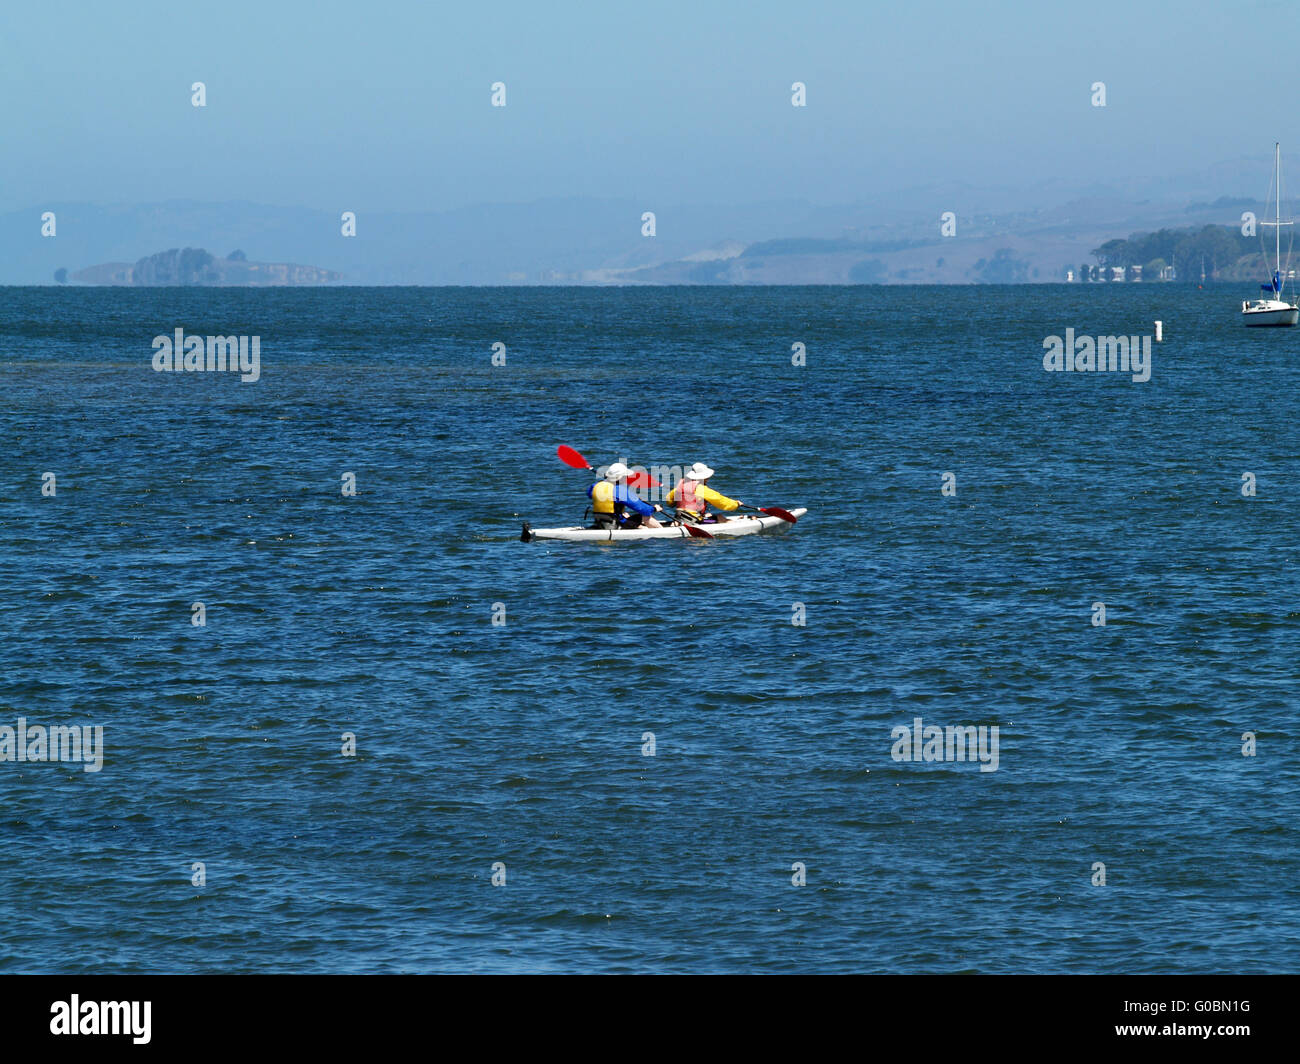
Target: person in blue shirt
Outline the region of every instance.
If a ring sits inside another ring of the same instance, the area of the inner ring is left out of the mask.
[[[618,461],[607,467],[603,480],[597,482],[588,489],[597,528],[632,528],[643,527],[658,528],[663,526],[653,515],[661,508],[644,502],[627,486],[626,479],[632,471]]]

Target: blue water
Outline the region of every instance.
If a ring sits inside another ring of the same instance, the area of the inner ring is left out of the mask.
[[[1297,511],[1300,330],[1243,330],[1234,289],[1134,285],[947,288],[133,290],[0,288],[0,723],[103,725],[105,767],[0,761],[0,972],[262,971],[1261,972],[1300,968]],[[747,539],[604,545],[518,541],[521,519],[539,527],[580,521],[588,479],[555,459],[562,442],[594,461],[714,465],[717,489],[751,503],[811,508],[795,529]],[[1043,372],[1043,339],[1051,334],[1148,334],[1164,320],[1151,378]],[[187,332],[260,335],[262,380],[151,371],[152,337]],[[892,728],[931,724],[999,726],[1000,764],[894,762]]]

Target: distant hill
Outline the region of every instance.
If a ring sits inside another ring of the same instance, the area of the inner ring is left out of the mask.
[[[662,204],[630,199],[566,198],[407,212],[370,211],[355,203],[356,236],[341,233],[341,212],[254,204],[183,201],[130,205],[52,203],[0,215],[0,284],[47,284],[62,277],[84,284],[314,285],[723,284],[943,284],[1060,282],[1116,234],[1237,224],[1250,199],[1197,192],[1196,198],[1145,199],[1115,192],[1055,202],[1049,189],[1018,198],[1003,192],[945,185],[912,190],[905,198],[823,206],[799,200],[725,204]],[[254,261],[213,258],[200,249],[242,247]],[[950,210],[956,217],[956,235],[940,236],[940,216]],[[653,209],[658,229],[653,237],[642,236],[642,214]],[[57,215],[57,237],[42,236],[42,216]],[[147,248],[173,248],[161,256],[136,257]]]
[[[166,286],[225,286],[314,285],[338,283],[343,280],[342,274],[317,267],[283,263],[248,262],[242,252],[236,252],[225,259],[218,259],[202,248],[172,249],[142,258],[133,264],[113,262],[92,266],[69,275],[73,283],[97,285]]]

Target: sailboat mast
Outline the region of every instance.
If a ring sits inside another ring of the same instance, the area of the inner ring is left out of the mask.
[[[1275,276],[1280,276],[1280,148],[1280,142],[1275,142],[1275,272]]]

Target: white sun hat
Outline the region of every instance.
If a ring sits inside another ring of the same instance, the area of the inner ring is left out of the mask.
[[[684,478],[696,481],[703,481],[708,479],[715,475],[715,471],[703,463],[697,461],[691,468],[684,473]]]
[[[631,470],[627,466],[620,462],[616,462],[607,467],[604,477],[605,480],[613,483],[625,478],[631,474]]]

